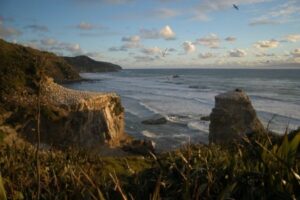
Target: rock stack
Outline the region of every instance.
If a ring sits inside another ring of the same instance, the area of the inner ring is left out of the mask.
[[[249,98],[246,93],[239,89],[220,94],[215,97],[215,105],[210,116],[209,137],[209,143],[226,143],[235,140],[239,139],[244,136],[248,134],[257,133],[264,133],[265,129],[262,124],[258,118]]]

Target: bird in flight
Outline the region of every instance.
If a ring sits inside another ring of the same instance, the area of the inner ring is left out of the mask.
[[[162,56],[165,57],[167,54],[168,48],[167,48],[162,52]]]
[[[239,7],[235,4],[233,4],[233,8],[237,10],[239,10]]]

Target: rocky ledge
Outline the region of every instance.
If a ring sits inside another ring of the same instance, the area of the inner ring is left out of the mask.
[[[41,140],[45,143],[56,146],[78,146],[82,147],[93,148],[100,145],[117,146],[128,138],[124,131],[124,108],[122,107],[120,97],[114,93],[105,93],[87,92],[68,89],[57,84],[51,79],[47,78],[43,84],[41,92],[42,96],[41,117]],[[35,124],[32,123],[27,126],[25,133],[30,134],[35,131]]]

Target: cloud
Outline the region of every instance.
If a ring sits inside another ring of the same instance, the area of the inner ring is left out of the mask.
[[[298,49],[294,49],[290,54],[295,58],[300,58],[300,48],[296,48]]]
[[[100,28],[100,27],[87,22],[82,22],[75,26],[77,29],[87,31],[95,29]]]
[[[212,33],[207,36],[197,39],[195,43],[198,44],[203,45],[210,48],[218,48],[220,44],[220,40],[218,36],[215,34]]]
[[[49,31],[48,27],[43,25],[31,24],[32,25],[28,25],[23,28],[28,29],[34,32],[47,32]]]
[[[140,41],[140,36],[136,35],[132,36],[126,37],[122,37],[122,41],[125,42],[135,43],[139,43]]]
[[[246,51],[241,49],[237,49],[229,51],[229,56],[232,57],[243,57],[247,55]]]
[[[255,43],[255,47],[258,48],[277,48],[279,44],[279,42],[277,40],[273,39],[269,40],[261,41],[259,41]]]
[[[107,50],[112,52],[123,51],[127,51],[127,48],[123,46],[119,47],[111,47]]]
[[[166,26],[159,30],[155,29],[141,29],[140,32],[141,37],[145,39],[159,39],[161,38],[167,40],[174,40],[176,35],[176,34],[169,25],[166,25]]]
[[[196,46],[190,41],[185,41],[182,45],[185,52],[186,53],[192,53],[196,51]]]
[[[289,0],[284,3],[272,8],[272,9],[266,11],[265,10],[263,15],[253,19],[250,21],[249,25],[253,26],[260,25],[278,24],[290,22],[299,17],[300,9],[300,5],[299,1],[295,0]]]
[[[237,40],[235,37],[229,36],[230,37],[226,37],[225,40],[225,41],[229,42],[233,42]]]
[[[193,15],[192,19],[196,20],[205,21],[209,20],[209,14],[212,12],[214,12],[227,9],[232,9],[232,4],[234,3],[238,5],[254,4],[259,3],[270,1],[271,0],[235,0],[234,2],[230,0],[203,0],[194,8],[193,13]]]
[[[216,56],[215,55],[209,52],[205,53],[201,53],[197,56],[200,58],[205,59],[211,58]]]
[[[171,40],[175,39],[175,33],[171,28],[171,27],[167,25],[168,26],[166,26],[160,30],[160,34],[163,38],[167,40]]]
[[[7,38],[20,36],[22,33],[22,32],[12,27],[6,27],[2,24],[3,22],[4,21],[0,21],[0,38]]]
[[[140,51],[143,53],[149,55],[153,55],[157,54],[161,55],[162,54],[162,50],[160,48],[156,47],[151,47],[153,48],[144,48]]]
[[[56,53],[61,54],[63,54],[63,52],[67,52],[71,54],[72,55],[78,55],[83,53],[83,52],[79,44],[75,43],[71,43],[63,42],[58,41],[52,38],[46,38],[41,40],[40,41],[41,49],[49,51],[56,51]]]
[[[121,38],[121,41],[124,43],[119,47],[110,47],[108,50],[112,52],[121,51],[127,51],[129,49],[139,48],[141,46],[140,41],[140,36],[136,35],[131,36],[125,37],[125,36]]]
[[[290,34],[292,35],[287,35],[284,40],[290,42],[296,42],[300,41],[300,34]]]
[[[257,57],[273,57],[276,55],[273,53],[269,53],[261,52],[254,55]]]
[[[136,61],[137,62],[151,62],[157,60],[155,58],[148,56],[134,56],[134,58]]]
[[[255,18],[257,19],[253,19],[249,24],[250,26],[265,25],[271,25],[278,24],[281,22],[265,18]]]
[[[175,10],[167,8],[161,8],[154,10],[152,13],[153,16],[156,17],[164,19],[171,18],[175,17],[179,15],[179,12]]]

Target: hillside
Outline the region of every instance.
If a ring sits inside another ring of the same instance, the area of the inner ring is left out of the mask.
[[[79,72],[113,72],[121,70],[122,68],[118,65],[106,62],[98,61],[96,61],[86,56],[78,56],[74,57],[62,57]]]
[[[63,58],[59,57],[52,53],[40,51],[29,47],[25,47],[21,45],[9,43],[1,39],[0,40],[0,87],[1,85],[0,91],[3,92],[10,93],[11,91],[22,90],[29,88],[33,89],[35,85],[41,71],[47,75],[54,78],[55,82],[61,82],[68,81],[79,80],[80,78],[79,74],[73,69],[71,65],[66,62]]]

